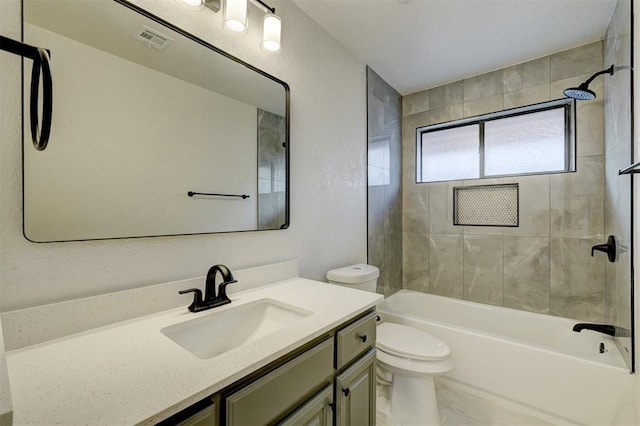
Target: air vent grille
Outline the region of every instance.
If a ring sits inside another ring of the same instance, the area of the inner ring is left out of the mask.
[[[144,25],[135,30],[137,31],[131,36],[151,47],[161,50],[165,48],[174,41],[172,38],[163,34]]]

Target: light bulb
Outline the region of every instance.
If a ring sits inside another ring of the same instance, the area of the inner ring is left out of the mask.
[[[193,10],[200,10],[204,9],[205,4],[205,0],[176,0],[176,2],[180,4],[180,5]]]
[[[247,28],[248,0],[227,0],[224,2],[223,19],[223,28],[236,32],[245,32]]]
[[[281,50],[281,20],[276,14],[266,14],[263,19],[263,34],[262,41],[260,45],[262,49],[268,52],[273,53],[277,52]]]

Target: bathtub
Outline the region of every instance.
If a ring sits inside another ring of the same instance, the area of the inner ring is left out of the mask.
[[[572,326],[579,321],[471,302],[402,289],[381,302],[377,308],[381,320],[409,325],[424,330],[441,339],[450,347],[454,369],[445,377],[481,392],[486,398],[503,401],[541,413],[562,423],[571,423],[595,425],[614,425],[633,402],[633,378],[611,337],[592,331],[572,332]],[[605,352],[600,353],[602,344]]]

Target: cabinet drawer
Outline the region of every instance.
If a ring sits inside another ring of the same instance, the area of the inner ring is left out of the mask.
[[[336,336],[336,369],[339,369],[346,365],[358,356],[374,345],[376,337],[376,312],[371,313],[343,329],[338,332]]]
[[[297,406],[323,385],[330,383],[333,373],[333,356],[334,350],[333,339],[329,338],[316,346],[254,382],[227,397],[226,406],[227,426],[242,425],[253,426],[266,424],[272,422],[284,413]]]

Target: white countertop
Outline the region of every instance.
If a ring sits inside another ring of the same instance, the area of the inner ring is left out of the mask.
[[[383,296],[300,278],[296,278],[233,295],[231,304],[198,313],[192,313],[183,307],[104,327],[12,351],[6,353],[13,404],[14,425],[87,424],[97,425],[144,424],[155,423],[208,396],[374,306]],[[217,311],[228,309],[262,298],[270,298],[308,310],[314,313],[290,326],[209,359],[200,359],[176,344],[160,332],[162,328]]]

